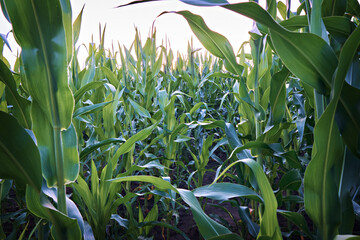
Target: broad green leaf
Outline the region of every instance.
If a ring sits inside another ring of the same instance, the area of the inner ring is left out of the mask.
[[[321,15],[324,17],[327,16],[343,16],[346,10],[347,5],[347,1],[345,0],[323,0],[322,3],[321,9],[322,13]]]
[[[188,22],[190,27],[199,40],[203,45],[206,49],[214,55],[225,60],[225,67],[231,72],[240,76],[242,72],[243,67],[237,63],[232,47],[228,40],[223,36],[209,29],[205,23],[201,16],[193,14],[188,11],[181,11],[177,12],[173,12],[183,16]]]
[[[332,76],[337,66],[337,59],[331,47],[322,39],[314,34],[306,33],[299,33],[291,32],[282,27],[263,9],[255,3],[250,2],[248,3],[244,3],[225,5],[223,7],[251,18],[257,22],[269,28],[272,42],[278,54],[288,69],[303,81],[315,88],[318,92],[329,93],[329,89],[331,85]]]
[[[359,18],[360,16],[360,3],[356,0],[348,0],[347,3],[347,12],[348,12],[355,16]]]
[[[133,146],[137,141],[141,141],[147,138],[157,126],[159,124],[157,123],[154,124],[142,130],[128,139],[128,140],[119,147],[112,158],[111,161],[113,168],[115,168],[117,162],[120,156],[130,151]]]
[[[279,183],[279,186],[281,190],[291,190],[298,191],[302,183],[302,179],[299,170],[295,169],[291,169],[291,170],[285,173],[282,177]]]
[[[283,69],[279,72],[275,73],[272,77],[270,88],[270,96],[271,116],[271,120],[272,124],[276,124],[281,122],[285,113],[286,105],[286,88],[285,84],[288,77],[289,77],[290,73],[286,68],[287,67],[283,67]]]
[[[278,214],[279,213],[295,224],[298,227],[309,237],[312,237],[312,235],[309,229],[306,221],[303,215],[300,214],[300,213],[283,210],[277,210]]]
[[[230,5],[222,6],[226,8],[251,18],[269,28],[272,42],[281,59],[289,70],[301,79],[305,83],[313,87],[319,92],[327,94],[332,86],[332,81],[335,70],[338,64],[338,61],[331,47],[322,39],[314,34],[306,33],[296,33],[287,31],[273,20],[268,13],[255,3],[240,3]],[[351,150],[356,153],[359,143],[358,137],[360,130],[359,121],[355,121],[359,118],[360,111],[356,110],[355,108],[360,100],[359,93],[360,90],[351,87],[346,83],[344,83],[343,92],[340,97],[340,102],[338,111],[342,112],[340,115],[346,116],[348,120],[343,123],[346,118],[341,121],[337,120],[340,130]],[[348,57],[353,55],[354,51],[357,47],[360,33],[358,26],[344,45],[353,47],[343,47],[342,52],[342,56],[347,58],[349,62],[353,60]],[[339,66],[343,64],[339,62]],[[355,141],[351,140],[355,137]]]
[[[80,154],[80,159],[83,159],[88,156],[87,155],[91,153],[97,149],[103,146],[105,146],[114,143],[118,143],[123,142],[126,140],[122,138],[109,138],[97,143],[91,145],[84,148]]]
[[[332,99],[330,103],[316,125],[314,131],[314,144],[312,158],[306,170],[304,180],[304,195],[305,209],[318,228],[320,237],[327,239],[335,237],[340,223],[341,213],[338,187],[340,179],[343,162],[344,147],[342,141],[339,129],[335,122],[335,114],[337,106],[342,101],[341,96],[343,87],[347,86],[345,80],[347,72],[351,65],[354,56],[360,43],[360,28],[358,27],[345,43],[340,53],[339,64],[333,84],[332,93]],[[351,134],[357,138],[351,140],[358,143],[359,130],[355,128]],[[358,122],[351,118],[349,124],[354,123],[358,126]],[[345,117],[343,112],[336,117]]]
[[[360,110],[358,107],[360,103],[360,89],[351,86],[346,82],[342,80],[345,78],[349,69],[352,64],[354,57],[357,57],[357,50],[360,45],[360,27],[358,26],[350,36],[344,45],[340,53],[339,61],[339,65],[336,74],[335,83],[342,81],[343,85],[337,84],[333,87],[334,95],[333,93],[335,99],[337,91],[341,91],[339,102],[337,109],[335,118],[339,128],[340,132],[343,137],[344,141],[353,153],[359,157],[360,155],[360,121],[357,119],[360,119]],[[358,76],[352,76],[355,78]]]
[[[193,194],[197,197],[205,197],[210,198],[216,200],[223,201],[228,200],[232,198],[239,197],[244,197],[255,200],[259,202],[263,202],[263,199],[255,192],[249,188],[245,186],[237,184],[231,183],[227,183],[223,182],[225,183],[215,183],[210,185],[199,187],[193,190]]]
[[[215,182],[223,175],[227,172],[228,169],[239,163],[244,163],[249,166],[253,173],[256,179],[258,185],[261,192],[262,197],[264,201],[265,209],[260,219],[260,230],[258,238],[263,237],[267,237],[273,239],[282,239],[281,232],[277,219],[276,210],[277,212],[277,201],[274,194],[270,184],[261,166],[257,162],[252,159],[244,159],[233,162],[213,181]]]
[[[147,118],[151,118],[151,116],[149,112],[144,108],[134,101],[129,98],[130,99],[128,99],[130,103],[133,107],[137,114],[138,114],[143,117]]]
[[[115,74],[115,73],[112,72],[109,68],[105,67],[100,67],[100,69],[112,85],[116,87],[114,88],[118,88],[119,86],[119,82],[120,82],[117,78]]]
[[[43,192],[40,192],[29,186],[28,186],[26,190],[26,200],[28,209],[35,215],[39,217],[44,218],[50,221],[53,225],[53,230],[51,231],[53,236],[56,240],[68,239],[73,240],[78,240],[82,239],[81,231],[76,218],[71,218],[65,215],[55,208],[53,205]]]
[[[77,181],[77,183],[73,183],[72,185],[79,194],[85,203],[88,208],[93,209],[94,209],[95,200],[89,189],[88,185],[84,179],[80,176],[78,176]]]
[[[132,181],[143,182],[147,182],[152,184],[157,188],[161,190],[172,190],[176,192],[178,191],[169,183],[169,182],[162,179],[162,178],[150,176],[140,175],[136,175],[138,176],[131,176],[115,178],[108,181],[117,182],[115,183]]]
[[[325,26],[330,35],[334,37],[342,43],[346,41],[347,37],[351,34],[353,26],[353,24],[349,18],[342,16],[333,16],[329,17],[324,17],[323,20]],[[289,30],[294,31],[292,30],[297,30],[300,28],[308,27],[308,20],[306,15],[302,15],[300,16],[295,16],[287,20],[280,22],[279,24]]]
[[[0,163],[2,166],[0,169],[0,179],[14,179],[19,183],[24,185],[28,184],[40,191],[42,183],[42,177],[40,157],[39,151],[34,142],[24,128],[20,126],[16,119],[10,115],[0,111]]]
[[[147,215],[144,220],[144,222],[148,222],[157,221],[159,212],[158,207],[158,206],[156,203]],[[151,227],[145,227],[145,231],[146,235],[149,235],[149,233],[151,229]]]
[[[77,219],[81,232],[84,233],[84,221],[81,215],[79,210],[74,202],[67,197],[66,196],[67,209],[68,217],[70,218]],[[42,193],[44,194],[48,197],[52,199],[56,204],[58,203],[57,194],[57,189],[55,188],[49,188],[45,185],[47,184],[43,184],[42,189]]]
[[[334,119],[335,106],[334,102],[328,106],[316,125],[314,132],[314,144],[311,162],[306,169],[304,179],[304,199],[306,211],[317,226],[320,234],[322,238],[327,239],[333,238],[340,223],[340,206],[336,184],[336,180],[330,169],[335,167],[337,162],[343,158],[343,147],[342,140]]]
[[[220,236],[224,234],[231,234],[231,232],[225,227],[216,222],[206,215],[198,201],[192,192],[188,190],[182,189],[177,189],[181,197],[185,202],[190,207],[193,214],[194,219],[201,234],[206,240],[211,238],[214,237]]]
[[[87,65],[89,65],[87,69],[84,69],[82,70],[83,74],[81,79],[81,83],[80,87],[82,88],[86,86],[88,84],[92,82],[93,82],[95,76],[96,70],[96,62],[95,57],[93,52],[90,57],[89,64]]]
[[[98,88],[104,85],[104,84],[108,82],[106,80],[103,80],[99,81],[94,81],[89,83],[82,87],[78,90],[74,93],[75,103],[77,103],[87,91]]]
[[[13,113],[19,122],[24,128],[31,129],[30,106],[30,101],[24,98],[18,94],[17,90],[16,83],[10,71],[1,59],[0,61],[0,81],[1,81],[7,86],[6,91],[6,96],[8,103],[13,105],[14,109]]]
[[[243,146],[237,134],[238,134],[236,130],[233,125],[229,123],[225,123],[225,130],[226,136],[228,140],[229,144],[232,149],[238,148]],[[237,157],[241,159],[243,158],[247,158],[252,157],[251,154],[244,149],[243,149],[237,153]]]
[[[256,223],[254,223],[250,214],[249,207],[241,206],[240,206],[238,210],[239,216],[241,220],[245,223],[251,236],[255,238],[256,238],[259,232],[260,228]]]
[[[349,148],[356,156],[360,157],[360,110],[358,106],[360,105],[360,89],[350,86],[348,83],[344,82],[338,106],[336,112],[335,119],[339,128],[341,134],[345,143]],[[357,33],[360,33],[360,28],[358,27]],[[359,39],[360,39],[360,34],[357,34]]]
[[[62,10],[62,15],[63,27],[65,31],[66,42],[67,58],[67,63],[69,64],[72,58],[73,42],[72,20],[72,10],[70,0],[60,0],[60,2]]]
[[[87,114],[93,113],[101,110],[106,106],[114,101],[107,101],[105,102],[104,102],[87,106],[79,108],[74,112],[73,117],[74,118],[75,118],[82,115]]]
[[[53,128],[66,129],[70,126],[72,114],[74,106],[74,100],[68,84],[67,69],[67,38],[62,17],[63,11],[59,1],[51,1],[43,0],[37,1],[5,0],[5,4],[11,21],[15,38],[22,49],[21,56],[24,66],[28,90],[32,97],[33,101],[37,103],[47,118]]]
[[[49,187],[56,185],[57,181],[57,173],[56,169],[57,163],[56,164],[55,154],[56,150],[54,136],[55,132],[50,123],[44,114],[41,108],[35,103],[33,103],[31,109],[31,113],[33,121],[33,130],[37,140],[38,148],[40,152],[42,167],[42,171],[45,178]],[[61,143],[62,147],[64,173],[64,180],[66,184],[75,181],[78,175],[79,169],[79,157],[77,148],[78,148],[76,132],[74,127],[72,124],[65,130],[61,131],[61,135],[62,141]]]
[[[341,173],[341,177],[339,189],[339,194],[341,206],[342,216],[342,220],[341,225],[339,231],[340,234],[351,233],[353,229],[355,221],[354,207],[352,201],[353,195],[351,192],[352,189],[356,189],[360,185],[359,181],[353,181],[358,178],[358,174],[360,171],[360,159],[353,154],[349,149],[345,149],[345,155]]]

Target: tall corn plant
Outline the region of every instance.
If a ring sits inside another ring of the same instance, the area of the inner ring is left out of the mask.
[[[28,209],[39,217],[48,219],[55,227],[54,236],[59,239],[81,239],[81,235],[78,220],[83,231],[83,222],[75,205],[66,196],[65,185],[77,179],[79,168],[79,160],[77,148],[77,139],[75,130],[72,124],[72,115],[74,107],[74,98],[69,86],[68,67],[72,59],[73,41],[73,36],[71,20],[72,15],[69,1],[57,1],[53,2],[43,1],[4,1],[4,5],[12,25],[15,38],[21,48],[21,59],[24,71],[24,79],[22,79],[22,85],[27,94],[31,97],[31,103],[30,112],[32,124],[24,124],[24,118],[18,119],[22,124],[33,131],[36,139],[37,147],[32,146],[29,141],[24,142],[24,147],[39,153],[39,158],[33,154],[34,159],[21,159],[12,156],[12,162],[20,164],[27,161],[35,161],[41,158],[41,173],[39,179],[39,169],[30,168],[24,169],[26,176],[33,175],[37,182],[42,182],[41,174],[46,180],[46,185],[36,184],[28,179],[28,185],[26,195]],[[47,197],[52,198],[57,205],[57,209],[53,207]],[[5,80],[11,83],[11,74],[5,74]],[[6,176],[17,179],[17,174]],[[10,83],[9,87],[17,97],[15,92]],[[18,102],[24,107],[24,102]],[[74,218],[74,213],[77,217],[78,221]],[[8,151],[2,149],[10,156]],[[27,121],[31,120],[26,116]],[[51,190],[52,186],[56,189]]]

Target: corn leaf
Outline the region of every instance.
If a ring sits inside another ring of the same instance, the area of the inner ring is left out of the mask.
[[[215,183],[210,185],[199,187],[193,190],[193,194],[197,197],[205,197],[210,198],[216,200],[223,201],[228,200],[232,198],[239,197],[245,197],[259,202],[263,202],[263,199],[255,192],[249,188],[245,186],[237,184],[231,183],[227,183],[223,182],[225,183]]]
[[[38,147],[40,152],[42,167],[43,175],[47,182],[49,187],[56,185],[58,180],[57,177],[56,167],[54,135],[54,130],[40,107],[35,103],[33,103],[31,109],[31,113],[33,121],[33,130],[37,140]],[[78,147],[77,140],[76,132],[74,126],[71,124],[67,129],[61,132],[63,156],[64,156],[64,169],[67,169],[64,172],[64,180],[66,184],[75,181],[78,175],[79,169],[79,157],[77,147]]]
[[[201,16],[193,14],[188,11],[180,11],[178,12],[174,12],[184,17],[188,22],[190,27],[199,40],[207,50],[216,56],[225,60],[225,67],[231,72],[240,76],[242,72],[243,67],[237,63],[236,58],[231,45],[229,41],[223,36],[209,29]]]
[[[42,178],[40,155],[38,150],[33,140],[23,127],[21,127],[15,118],[8,114],[0,111],[0,162],[2,166],[0,169],[0,179],[14,179],[20,184],[24,185],[28,184],[36,189],[41,190]]]
[[[54,1],[50,2],[45,0],[37,1],[5,0],[5,4],[11,21],[15,37],[22,50],[21,55],[24,66],[28,90],[34,100],[40,107],[53,128],[66,129],[70,126],[72,113],[74,106],[74,100],[68,84],[67,71],[67,43],[69,31],[64,29],[64,23],[62,17],[62,6],[59,1]]]
[[[286,87],[285,85],[286,81],[290,74],[290,72],[284,67],[281,71],[273,75],[271,82],[270,89],[270,96],[271,116],[271,120],[272,124],[277,124],[281,122],[283,117],[285,113],[286,105]]]
[[[281,231],[278,222],[276,213],[278,204],[270,184],[261,166],[257,162],[252,159],[243,159],[234,162],[227,167],[214,181],[215,182],[228,171],[228,169],[241,162],[249,166],[253,173],[256,179],[258,185],[261,192],[262,197],[264,200],[265,210],[262,215],[260,219],[260,231],[258,237],[259,238],[263,237],[267,238],[276,239],[282,239],[281,235]]]
[[[319,229],[319,234],[321,238],[328,239],[334,238],[337,232],[341,217],[340,200],[338,194],[338,188],[342,169],[343,163],[344,148],[339,129],[335,121],[336,106],[342,101],[341,97],[343,86],[346,87],[345,77],[360,44],[360,28],[358,27],[349,38],[344,45],[340,53],[339,61],[339,65],[335,76],[332,95],[333,97],[330,103],[316,125],[314,131],[314,145],[312,159],[306,170],[304,178],[304,196],[305,208],[307,212]],[[358,128],[351,131],[355,131],[356,137],[355,142],[358,142],[359,133]],[[355,121],[356,125],[359,122]],[[343,114],[341,117],[345,117]]]
[[[82,234],[77,219],[69,217],[57,210],[43,192],[41,193],[32,187],[28,186],[26,190],[26,200],[28,209],[34,214],[39,217],[44,218],[52,222],[53,225],[51,233],[56,240],[68,239],[73,240],[78,240],[82,239]],[[69,213],[73,211],[70,208]],[[67,207],[72,206],[70,203]]]
[[[194,219],[201,234],[206,240],[211,238],[220,236],[224,234],[231,234],[231,232],[225,227],[216,222],[206,215],[198,201],[192,192],[188,190],[182,189],[177,189],[181,197],[190,207],[193,214]]]
[[[16,83],[10,71],[2,60],[0,60],[0,81],[1,81],[7,86],[6,89],[6,97],[8,102],[14,106],[14,112],[13,110],[14,115],[17,119],[19,122],[24,128],[31,129],[30,106],[30,101],[24,98],[18,94],[16,87]]]

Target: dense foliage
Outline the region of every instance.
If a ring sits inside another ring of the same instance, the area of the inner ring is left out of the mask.
[[[194,33],[210,53],[202,53],[189,44],[187,54],[181,55],[164,46],[155,46],[155,31],[143,44],[137,32],[131,48],[118,46],[117,50],[104,49],[104,29],[98,46],[92,43],[87,46],[88,56],[84,66],[77,61],[77,41],[81,27],[82,11],[73,24],[70,1],[38,1],[1,0],[3,15],[11,22],[14,35],[22,50],[12,69],[2,54],[2,49],[8,45],[6,35],[2,35],[0,68],[0,153],[1,239],[170,239],[176,235],[185,239],[193,238],[180,224],[183,217],[191,212],[199,233],[203,239],[359,239],[360,209],[360,76],[359,72],[360,18],[360,3],[355,0],[303,1],[295,13],[290,11],[290,2],[267,1],[266,11],[254,2],[231,4],[221,0],[182,1],[190,4],[220,6],[253,19],[254,25],[249,39],[236,54],[225,37],[209,29],[202,18],[188,11],[170,12],[185,18]]]

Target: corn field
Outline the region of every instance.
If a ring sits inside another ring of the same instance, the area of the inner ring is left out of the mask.
[[[156,45],[156,30],[143,42],[138,31],[131,47],[119,45],[110,50],[104,47],[105,29],[100,30],[100,44],[86,44],[87,55],[85,63],[79,63],[77,41],[81,30],[82,10],[73,23],[70,0],[0,0],[2,13],[12,25],[12,32],[22,50],[12,68],[2,53],[4,48],[10,47],[5,34],[0,35],[0,177],[1,217],[0,239],[204,239],[208,240],[269,239],[360,239],[360,181],[360,5],[358,0],[301,0],[296,12],[290,11],[291,1],[266,0],[266,10],[254,2],[230,4],[225,0],[180,0],[185,3],[206,7],[218,6],[252,19],[254,24],[247,40],[236,53],[226,38],[208,27],[202,17],[187,11],[165,12],[160,15],[175,14],[186,21],[207,52],[198,51],[189,41],[187,54],[181,54],[164,45]],[[140,0],[119,6],[123,8],[153,0]]]

